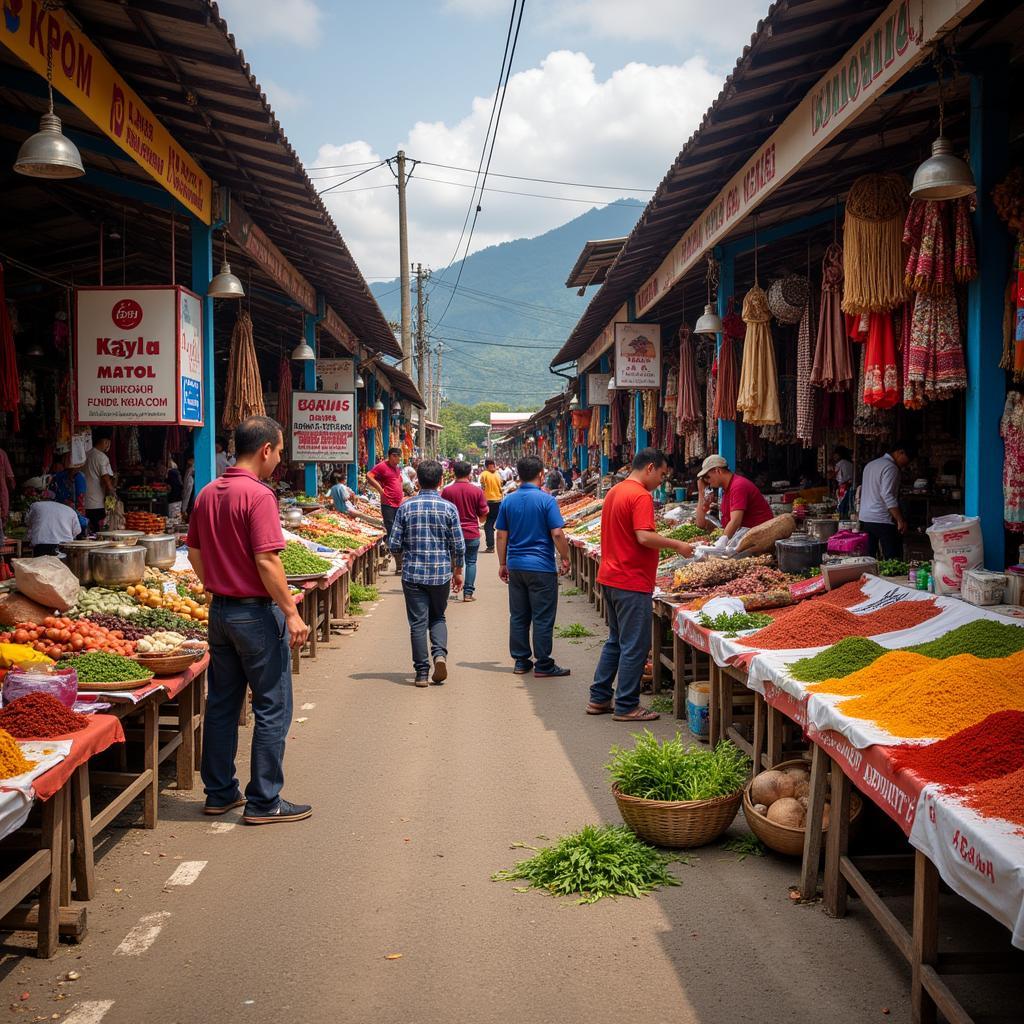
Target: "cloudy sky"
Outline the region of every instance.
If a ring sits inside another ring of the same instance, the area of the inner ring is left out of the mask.
[[[346,183],[346,179],[401,150],[420,162],[409,185],[410,257],[436,269],[450,262],[466,215],[474,174],[456,169],[477,167],[495,92],[512,0],[377,0],[373,5],[327,0],[220,0],[219,7],[308,171],[325,195],[334,218],[368,279],[392,278],[398,274],[397,207],[393,176],[386,165]],[[473,248],[547,231],[595,205],[625,194],[646,200],[712,100],[767,7],[764,0],[528,0]],[[495,173],[580,183],[574,187],[496,177]]]

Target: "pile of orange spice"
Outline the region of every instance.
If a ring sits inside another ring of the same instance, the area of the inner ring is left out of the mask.
[[[35,767],[36,762],[28,761],[24,756],[19,745],[13,737],[5,731],[0,728],[0,779],[9,779],[29,771]]]
[[[913,672],[927,668],[937,660],[905,650],[894,650],[882,655],[869,665],[842,678],[832,678],[807,686],[808,691],[815,692],[854,696],[871,693]]]

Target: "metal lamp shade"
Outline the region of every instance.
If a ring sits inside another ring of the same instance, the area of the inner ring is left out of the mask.
[[[931,155],[916,169],[910,194],[914,199],[929,200],[947,200],[969,196],[976,192],[976,185],[971,170],[965,162],[954,154],[951,141],[941,136],[933,142]]]
[[[315,360],[316,356],[314,351],[304,339],[292,350],[291,359],[298,361],[308,361]]]
[[[716,335],[723,332],[723,324],[721,318],[710,303],[704,306],[704,312],[695,325],[694,332],[699,335]]]
[[[376,412],[381,412],[385,411],[385,407],[381,399],[377,399],[373,407]]]
[[[78,148],[63,133],[60,119],[51,111],[41,117],[39,131],[27,139],[21,146],[13,168],[16,172],[26,176],[45,179],[70,179],[84,175],[85,171]]]
[[[610,391],[616,390],[616,384],[614,376],[611,376],[608,381],[607,386],[607,390]]]
[[[568,404],[570,408],[578,408],[579,404],[579,400],[577,396],[573,394]]]
[[[245,293],[240,279],[232,273],[229,263],[225,259],[218,274],[213,278],[208,287],[207,294],[211,298],[232,299],[240,299],[244,297]]]
[[[354,381],[354,385],[357,389],[365,386],[364,380],[359,372],[357,370]]]

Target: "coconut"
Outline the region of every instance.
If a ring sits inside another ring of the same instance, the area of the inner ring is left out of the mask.
[[[798,781],[795,786],[794,792],[793,796],[797,799],[805,798],[809,796],[809,782],[805,781]]]
[[[760,815],[765,816],[767,813],[768,808],[765,804],[759,803],[754,805],[754,811]]]
[[[805,767],[798,765],[793,765],[785,768],[783,772],[794,779],[797,784],[801,782],[809,782],[810,777],[809,772]]]
[[[783,772],[776,770],[769,770],[761,773],[753,779],[750,792],[751,801],[755,804],[759,803],[770,807],[780,797],[792,796],[793,790],[793,784]]]
[[[769,806],[767,816],[768,820],[776,824],[793,828],[802,828],[804,819],[804,809],[797,800],[790,797],[781,797]]]

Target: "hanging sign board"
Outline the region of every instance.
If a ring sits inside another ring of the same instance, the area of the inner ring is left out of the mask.
[[[982,0],[928,0],[927,4],[906,0],[894,0],[843,58],[814,86],[690,227],[635,295],[636,315],[641,317],[669,292],[705,255],[820,150],[862,113],[871,103],[925,56],[932,42],[964,19]],[[833,30],[826,22],[822,26],[823,33]]]
[[[661,387],[661,325],[644,323],[618,323],[614,325],[615,349],[614,373],[616,389],[654,389]]]
[[[292,434],[291,459],[298,462],[355,462],[355,397],[354,393],[294,392],[292,400]]]
[[[52,60],[53,86],[170,194],[205,224],[211,224],[212,182],[190,155],[175,141],[153,113],[68,15],[56,5],[48,11],[42,0],[6,0],[0,31],[0,42],[45,79],[49,56]]]
[[[134,287],[90,287],[75,289],[75,330],[77,422],[84,424],[170,424],[203,425],[202,376],[203,343],[200,299],[183,288],[171,286],[138,286]]]
[[[316,364],[316,375],[321,378],[323,392],[355,392],[354,359],[338,358],[336,359],[317,359]]]
[[[628,320],[628,311],[627,306],[623,304],[595,341],[577,361],[578,372],[583,372],[592,365],[606,352],[612,347],[614,336],[614,327],[616,322],[623,322]]]
[[[586,375],[586,396],[588,405],[609,405],[608,385],[612,374],[604,373],[592,373]]]

